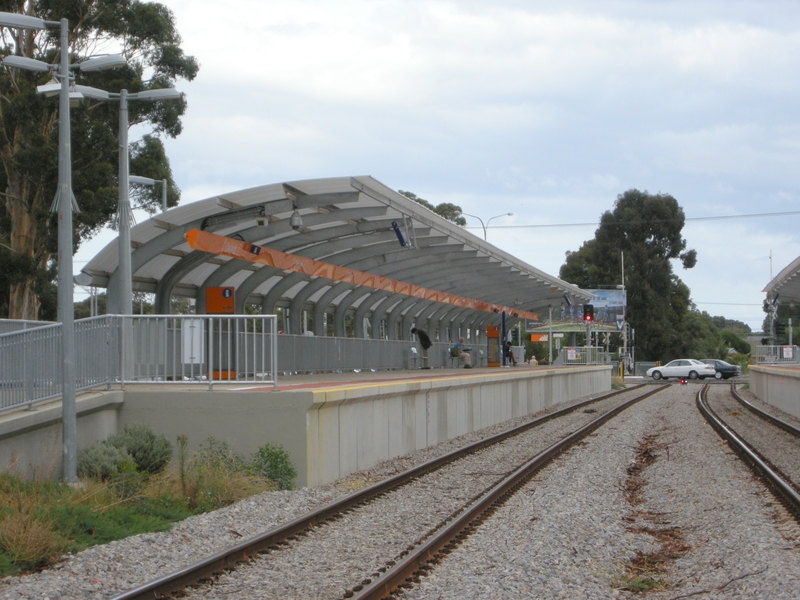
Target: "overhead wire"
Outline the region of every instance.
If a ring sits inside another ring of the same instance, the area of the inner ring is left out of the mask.
[[[788,211],[786,212],[764,213],[737,215],[729,215],[698,217],[685,217],[683,221],[725,220],[748,218],[755,218],[785,216],[800,215],[800,211]],[[600,221],[595,222],[554,224],[526,224],[504,225],[495,225],[487,226],[487,228],[540,228],[563,227],[596,226],[600,226]],[[653,220],[629,221],[621,221],[608,223],[608,225],[617,225],[615,226],[674,222],[681,219],[651,219]],[[467,226],[466,229],[477,229],[480,227],[474,226]]]

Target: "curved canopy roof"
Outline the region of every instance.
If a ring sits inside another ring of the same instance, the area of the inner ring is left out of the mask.
[[[772,298],[779,294],[779,299],[789,301],[800,301],[800,269],[800,256],[786,267],[773,279],[769,283],[762,291]]]
[[[319,307],[322,311],[361,309],[361,317],[372,311],[398,315],[428,306],[431,314],[449,315],[448,307],[434,301],[407,300],[409,296],[275,267],[190,248],[185,234],[196,229],[291,254],[467,298],[537,312],[565,301],[577,303],[591,301],[591,295],[510,255],[394,191],[369,176],[319,179],[272,184],[225,194],[173,208],[131,228],[133,290],[156,294],[156,312],[169,313],[171,296],[195,297],[199,314],[205,313],[205,288],[227,286],[235,287],[235,312],[242,313],[246,303],[261,304],[264,312],[274,312],[276,307]],[[108,288],[108,313],[118,312],[118,243],[115,239],[82,268],[80,284]],[[394,223],[409,243],[401,247]]]

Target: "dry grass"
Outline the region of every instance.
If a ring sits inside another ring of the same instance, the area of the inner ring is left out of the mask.
[[[57,532],[52,522],[29,513],[14,513],[4,518],[0,524],[0,545],[4,550],[21,569],[34,569],[51,563],[64,553],[69,541]]]
[[[0,483],[0,548],[21,568],[32,569],[49,564],[66,550],[68,542],[57,530],[55,524],[48,516],[50,507],[56,499],[50,486],[43,486],[44,494],[30,494],[28,486],[21,484],[17,479],[3,479]]]
[[[233,471],[217,466],[202,465],[192,467],[186,470],[182,479],[178,471],[169,470],[150,478],[147,486],[142,491],[143,495],[152,500],[168,497],[181,497],[192,511],[208,511],[223,507],[257,494],[270,491],[275,491],[277,487],[274,482],[242,471]]]

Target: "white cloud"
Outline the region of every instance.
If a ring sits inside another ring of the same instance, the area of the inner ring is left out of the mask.
[[[410,190],[435,203],[451,201],[484,218],[510,210],[515,224],[559,224],[592,221],[611,208],[617,195],[631,188],[674,194],[689,216],[729,215],[796,210],[798,206],[796,167],[800,158],[800,120],[796,111],[800,64],[800,4],[775,1],[676,0],[668,2],[563,0],[557,3],[404,0],[292,0],[233,0],[224,5],[206,0],[169,0],[187,53],[197,56],[202,67],[196,81],[179,85],[190,103],[181,137],[165,142],[184,202],[274,181],[369,173],[390,186]],[[800,253],[797,217],[688,223],[685,236],[701,257],[696,269],[678,274],[691,286],[693,298],[709,302],[759,298],[765,281],[763,258],[773,247],[780,269]],[[591,227],[491,229],[488,239],[547,273],[557,274],[567,250],[576,250],[595,233]]]

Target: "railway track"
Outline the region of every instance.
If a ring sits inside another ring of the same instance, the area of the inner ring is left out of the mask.
[[[729,392],[725,393],[721,390],[714,390],[713,398],[709,399],[709,387],[705,386],[698,392],[696,402],[701,413],[717,432],[766,484],[800,524],[800,429],[759,409],[738,394],[733,382]]]
[[[342,499],[183,569],[117,596],[117,600],[137,598],[163,598],[178,594],[191,597],[231,597],[256,580],[280,581],[289,578],[294,583],[319,576],[328,579],[327,583],[309,581],[305,594],[328,597],[382,597],[391,586],[403,585],[418,572],[428,568],[428,562],[444,547],[467,534],[490,508],[532,475],[544,463],[627,407],[667,386],[649,387],[650,391],[643,393],[637,388],[615,392],[571,406],[433,460]],[[315,551],[324,545],[333,546],[341,552],[335,563],[341,572],[331,576],[317,561]],[[372,539],[360,538],[354,549],[350,532],[360,528],[372,533]],[[311,567],[312,573],[290,574],[300,564]],[[287,590],[262,590],[268,597],[287,595]],[[248,569],[267,571],[254,575],[247,574]],[[254,560],[257,556],[271,554],[268,560]],[[418,498],[429,497],[427,508]],[[305,592],[291,588],[298,598]]]

